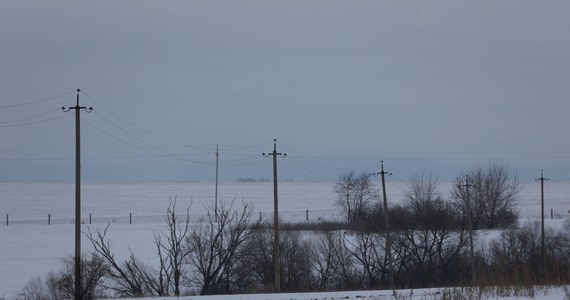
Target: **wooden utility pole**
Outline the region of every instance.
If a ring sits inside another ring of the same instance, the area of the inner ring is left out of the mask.
[[[75,251],[74,264],[75,270],[74,300],[82,300],[82,288],[81,265],[81,164],[80,153],[81,155],[80,146],[80,111],[84,109],[87,113],[92,111],[92,107],[87,108],[79,105],[79,95],[80,89],[77,89],[77,95],[76,106],[67,108],[62,107],[63,112],[67,112],[71,110],[75,110],[76,138],[76,154],[75,171],[76,175],[75,190]]]
[[[278,153],[276,149],[276,144],[277,140],[274,138],[274,148],[272,153],[263,153],[263,156],[267,157],[272,156],[273,158],[273,171],[274,193],[274,256],[273,254],[274,270],[275,292],[280,293],[280,279],[281,275],[280,264],[280,255],[279,232],[279,225],[278,202],[278,189],[277,166],[277,156],[284,157],[288,154]]]
[[[381,182],[383,193],[383,201],[385,220],[385,230],[386,238],[385,236],[386,242],[385,246],[386,248],[386,256],[388,260],[389,274],[389,284],[388,288],[392,290],[394,286],[393,265],[391,249],[391,238],[389,214],[386,189],[385,184],[385,175],[391,176],[392,174],[388,172],[384,171],[383,165],[383,161],[381,161],[381,171],[377,173],[374,173],[374,175],[381,175]]]
[[[474,256],[473,232],[472,212],[470,196],[469,191],[470,187],[473,187],[474,185],[470,183],[470,179],[467,175],[465,179],[465,184],[463,185],[466,189],[466,202],[468,217],[469,242],[470,252],[470,261],[472,277],[472,282],[474,286],[476,283],[476,274]]]
[[[543,170],[541,170],[541,177],[534,180],[542,182],[541,183],[541,255],[543,260],[544,260],[545,250],[545,236],[544,215],[544,181],[548,181],[550,179],[548,178],[544,178],[543,174]]]

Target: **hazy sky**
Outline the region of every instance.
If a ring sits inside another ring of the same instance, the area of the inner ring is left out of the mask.
[[[95,1],[38,1],[4,0],[0,4],[0,181],[74,180],[74,113],[62,113],[61,106],[75,106],[76,89],[81,88],[80,104],[95,108],[91,114],[82,114],[83,179],[90,181],[191,180],[211,181],[214,177],[215,144],[220,146],[220,179],[229,181],[241,177],[271,177],[271,160],[260,153],[272,151],[274,137],[279,140],[278,150],[289,155],[280,161],[280,178],[297,180],[334,180],[345,170],[377,171],[380,160],[402,181],[424,168],[446,179],[475,164],[507,163],[529,180],[540,175],[540,169],[555,180],[570,180],[570,117],[570,1],[501,0],[483,1]]]

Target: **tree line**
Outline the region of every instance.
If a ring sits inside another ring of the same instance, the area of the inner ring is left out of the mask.
[[[449,197],[445,198],[439,190],[437,177],[423,172],[410,180],[403,201],[384,211],[369,174],[352,172],[341,175],[335,184],[336,202],[346,217],[342,222],[324,221],[300,228],[294,224],[282,224],[280,237],[281,292],[298,292],[373,289],[389,288],[389,269],[393,270],[394,288],[412,288],[477,285],[523,285],[568,283],[570,278],[570,221],[561,231],[547,230],[545,251],[541,250],[539,225],[530,222],[519,227],[517,205],[520,190],[517,175],[504,165],[495,164],[487,167],[475,167],[457,177]],[[114,254],[111,240],[106,236],[110,227],[86,234],[96,251],[83,258],[84,300],[102,296],[136,297],[193,294],[203,295],[270,292],[274,289],[273,232],[271,223],[252,220],[253,207],[246,202],[208,209],[199,227],[190,227],[188,209],[185,215],[176,215],[176,200],[169,204],[165,219],[167,231],[153,234],[156,254],[155,264],[141,262],[132,251],[130,257],[118,259]],[[21,299],[61,299],[73,296],[73,263],[70,259],[63,270],[31,281],[22,291]],[[473,256],[469,250],[469,217],[472,230],[502,229],[499,238],[478,241]],[[387,257],[386,237],[391,239],[391,257]],[[390,222],[390,232],[384,227],[386,215]],[[469,178],[470,191],[466,189],[465,178]]]

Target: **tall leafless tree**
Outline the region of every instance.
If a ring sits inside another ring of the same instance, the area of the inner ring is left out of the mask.
[[[241,210],[235,209],[233,200],[229,207],[226,207],[222,204],[218,205],[217,214],[211,207],[207,207],[207,212],[204,224],[198,229],[192,232],[186,241],[186,247],[191,250],[188,260],[194,272],[192,280],[200,289],[200,294],[204,295],[225,292],[227,293],[231,292],[231,281],[236,279],[231,277],[235,272],[235,265],[242,255],[241,245],[246,241],[250,234],[249,226],[253,210],[251,205],[244,203]]]
[[[406,192],[405,193],[405,206],[416,214],[426,210],[426,208],[430,206],[435,202],[439,202],[443,201],[441,194],[438,189],[439,187],[439,180],[431,173],[422,171],[421,173],[411,178]]]
[[[155,233],[155,242],[160,260],[159,283],[166,282],[166,286],[164,288],[168,289],[169,283],[173,286],[175,296],[180,296],[181,279],[183,275],[185,266],[185,260],[191,253],[183,244],[189,233],[190,216],[189,212],[190,206],[186,207],[186,213],[181,221],[176,213],[176,206],[177,198],[175,195],[174,199],[170,201],[165,221],[168,227],[167,233]]]
[[[350,171],[350,172],[342,174],[336,182],[334,188],[334,190],[337,196],[336,203],[345,212],[348,223],[353,224],[358,223],[359,219],[363,216],[367,208],[378,199],[378,191],[375,189],[371,179],[372,174],[363,172],[357,175],[355,171]]]
[[[407,189],[403,206],[394,208],[397,217],[398,229],[394,234],[394,250],[396,258],[396,267],[399,278],[403,278],[410,284],[417,286],[427,286],[438,284],[453,283],[461,269],[460,264],[467,241],[467,235],[451,204],[443,199],[439,190],[438,181],[436,177],[430,173],[422,172],[412,178]]]
[[[121,296],[132,297],[137,297],[150,296],[154,295],[145,283],[145,274],[147,271],[147,267],[143,266],[135,257],[131,250],[130,257],[122,262],[116,259],[114,253],[111,248],[112,244],[111,240],[107,236],[109,225],[103,230],[98,230],[94,233],[89,230],[87,236],[92,244],[96,252],[105,259],[109,269],[109,276],[113,283],[105,287],[116,292]]]
[[[518,211],[517,206],[520,187],[517,173],[512,171],[504,164],[491,164],[485,169],[480,166],[475,167],[471,170],[458,176],[454,184],[451,197],[455,204],[465,217],[468,215],[467,208],[467,192],[464,186],[466,176],[470,181],[469,199],[471,203],[473,226],[474,229],[482,229],[505,228],[516,225],[518,218]]]

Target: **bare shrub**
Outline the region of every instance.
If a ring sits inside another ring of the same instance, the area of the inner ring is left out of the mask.
[[[274,287],[274,271],[273,254],[274,247],[273,242],[274,238],[273,231],[265,226],[257,226],[252,229],[251,236],[244,245],[242,258],[238,263],[236,270],[240,280],[238,284],[239,292],[266,292],[273,291]],[[315,281],[313,277],[308,254],[310,248],[307,241],[303,240],[297,231],[282,230],[279,236],[280,247],[281,291],[285,292],[300,291],[308,291],[312,289]]]
[[[560,284],[568,282],[569,278],[568,269],[570,265],[568,261],[570,250],[570,246],[565,232],[555,233],[550,227],[545,232],[545,251],[543,256],[541,249],[540,222],[526,223],[521,229],[511,229],[503,232],[500,238],[492,241],[490,248],[491,258],[488,273],[489,281],[497,282],[503,285],[511,285],[525,287],[530,287],[537,284]]]
[[[28,300],[47,300],[70,299],[74,298],[75,260],[72,256],[63,260],[64,268],[60,271],[56,273],[49,273],[43,282],[39,276],[30,280],[18,294],[17,299]],[[81,294],[82,299],[89,300],[104,296],[104,290],[101,286],[101,283],[108,272],[104,259],[94,254],[89,257],[81,257],[81,267],[82,289]]]
[[[320,232],[310,245],[310,262],[313,273],[315,277],[315,288],[318,290],[336,290],[357,289],[361,284],[361,279],[356,268],[356,264],[353,257],[346,247],[345,242],[345,231],[331,231],[327,232]]]
[[[388,278],[387,277],[388,273],[387,266],[388,266],[385,247],[385,234],[359,232],[355,232],[352,238],[344,237],[344,246],[351,255],[356,266],[358,276],[361,280],[362,288],[372,289],[384,286],[388,286]]]
[[[57,296],[52,294],[53,293],[47,283],[47,280],[45,281],[38,276],[30,280],[26,284],[18,293],[16,300],[52,300],[58,299]]]

